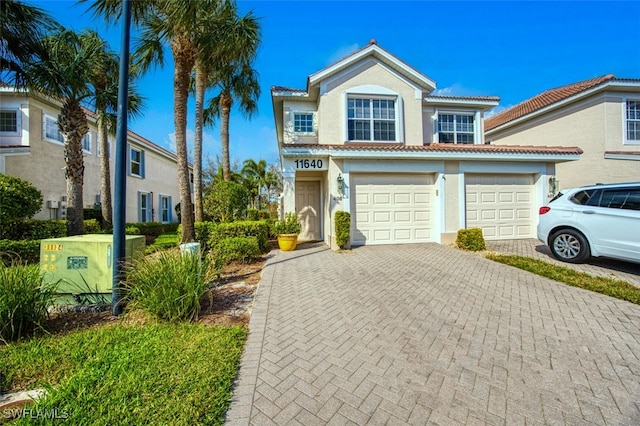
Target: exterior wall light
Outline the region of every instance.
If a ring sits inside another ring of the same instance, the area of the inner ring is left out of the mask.
[[[337,178],[337,188],[339,193],[343,195],[344,195],[344,179],[340,173]]]

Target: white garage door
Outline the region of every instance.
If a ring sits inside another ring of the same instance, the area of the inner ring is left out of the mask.
[[[466,175],[465,176],[466,194],[466,222],[467,228],[481,227],[486,240],[530,238],[535,238],[536,228],[536,220],[534,200],[534,179],[532,175]]]
[[[352,204],[352,234],[352,245],[431,242],[435,240],[434,225],[435,199],[434,176],[425,174],[405,174],[395,175],[387,174],[365,175],[352,175],[352,192],[351,196]]]

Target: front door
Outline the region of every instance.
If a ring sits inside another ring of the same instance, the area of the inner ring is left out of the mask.
[[[320,217],[321,213],[320,206],[320,181],[295,181],[296,201],[296,209],[302,226],[302,230],[299,236],[299,241],[314,241],[321,240],[321,224]]]

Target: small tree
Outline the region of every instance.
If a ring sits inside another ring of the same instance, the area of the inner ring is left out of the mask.
[[[247,190],[241,185],[234,182],[224,181],[214,184],[211,190],[207,195],[204,201],[205,214],[212,218],[215,222],[232,222],[238,220],[244,220],[246,217],[247,208],[249,197]]]
[[[15,177],[0,174],[0,228],[7,229],[9,224],[21,222],[34,216],[42,208],[43,197],[41,192],[28,181]]]

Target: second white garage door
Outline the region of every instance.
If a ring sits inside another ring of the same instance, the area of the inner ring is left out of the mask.
[[[424,174],[406,174],[394,175],[388,174],[360,175],[352,174],[351,178],[352,186],[351,196],[352,222],[352,245],[432,242],[436,241],[434,229],[435,198],[434,175]]]
[[[486,240],[535,238],[536,228],[536,220],[534,200],[534,179],[532,175],[500,175],[466,174],[465,179],[467,228],[481,227]]]

